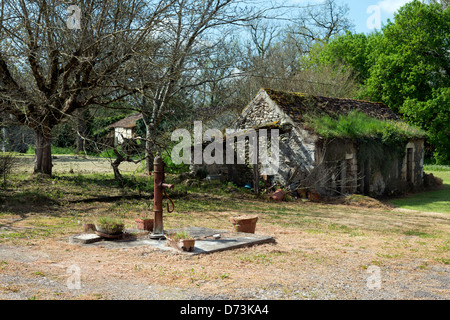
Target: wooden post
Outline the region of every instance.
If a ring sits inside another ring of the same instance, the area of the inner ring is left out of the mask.
[[[253,164],[253,177],[254,183],[253,181],[254,186],[254,190],[255,194],[259,194],[259,167],[258,169],[259,163],[259,131],[257,131],[256,136],[256,149],[255,147],[256,155],[256,164]]]

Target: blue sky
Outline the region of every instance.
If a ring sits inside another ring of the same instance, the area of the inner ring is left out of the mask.
[[[337,0],[337,3],[342,4],[347,4],[350,10],[348,16],[353,22],[355,26],[355,32],[360,33],[368,33],[373,31],[374,26],[386,24],[387,19],[393,20],[394,14],[400,7],[413,0],[353,0],[347,1],[341,0]],[[313,4],[322,3],[324,0],[288,0],[294,4]],[[379,15],[379,21],[377,18]]]

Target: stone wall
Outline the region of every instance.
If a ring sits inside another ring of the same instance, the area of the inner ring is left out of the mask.
[[[424,149],[424,139],[418,139],[407,142],[402,158],[398,157],[390,160],[390,163],[384,164],[388,166],[388,170],[384,170],[384,172],[373,167],[370,173],[370,182],[369,195],[373,196],[390,195],[399,195],[407,193],[407,192],[421,189],[423,185],[423,171]],[[407,150],[412,148],[412,162],[410,170],[410,177],[407,173]]]
[[[260,91],[250,103],[246,107],[238,118],[233,124],[233,128],[238,129],[243,129],[260,127],[268,124],[277,122],[281,125],[285,123],[288,119],[275,103],[272,102],[265,91]]]
[[[278,137],[280,138],[279,145],[280,150],[278,174],[273,176],[273,182],[280,185],[291,184],[298,184],[299,181],[305,178],[314,167],[315,161],[315,144],[317,140],[317,136],[302,128],[283,112],[280,109],[270,98],[264,90],[261,90],[243,111],[241,115],[234,124],[235,128],[239,129],[252,128],[275,125],[280,128],[284,128]]]
[[[280,157],[278,174],[273,179],[280,185],[290,184],[294,187],[298,185],[309,176],[315,167],[316,163],[316,147],[317,137],[314,135],[298,126],[294,126],[291,130],[281,135],[280,136]]]

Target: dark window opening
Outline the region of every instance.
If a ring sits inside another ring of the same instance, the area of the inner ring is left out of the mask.
[[[367,195],[369,194],[370,188],[370,171],[369,162],[367,159],[364,163],[364,181],[363,185],[364,185],[363,189],[363,193]]]
[[[412,178],[413,160],[413,148],[407,148],[406,161],[406,181],[408,182],[412,182]]]

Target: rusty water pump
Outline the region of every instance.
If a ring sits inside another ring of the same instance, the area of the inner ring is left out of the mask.
[[[171,202],[172,206],[171,211],[169,208],[169,204],[167,204],[167,210],[170,214],[174,209],[174,205],[171,199],[167,195],[165,188],[173,189],[175,185],[164,183],[165,178],[164,171],[164,167],[165,165],[158,151],[154,160],[154,224],[153,231],[150,235],[150,238],[155,239],[165,239],[163,225],[163,194]]]

